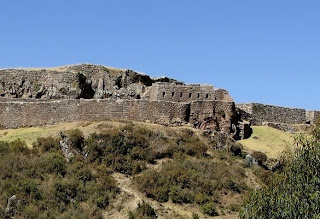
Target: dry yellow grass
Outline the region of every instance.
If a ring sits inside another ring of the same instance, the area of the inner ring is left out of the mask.
[[[18,69],[30,71],[41,71],[45,69],[46,70],[61,72],[64,72],[69,71],[73,73],[77,73],[77,71],[72,71],[72,67],[79,65],[82,65],[80,64],[76,64],[74,65],[70,65],[54,67],[27,67],[29,68],[18,67],[13,69]],[[97,66],[105,67],[108,71],[110,75],[119,75],[123,73],[126,69],[117,68],[113,67],[99,65]],[[89,65],[91,65],[90,63]]]
[[[83,132],[86,136],[93,132],[97,132],[102,129],[106,129],[109,127],[115,127],[120,126],[121,123],[110,121],[106,122],[81,122],[65,123],[56,125],[52,125],[37,127],[24,128],[12,129],[0,130],[0,141],[8,141],[10,142],[19,139],[26,142],[29,147],[31,147],[33,142],[40,137],[47,137],[51,136],[55,137],[59,135],[60,131],[65,131],[78,128]]]
[[[239,141],[244,147],[246,149],[250,151],[260,151],[266,153],[269,158],[278,158],[279,156],[287,147],[292,148],[293,142],[294,137],[293,139],[294,134],[292,134],[275,129],[270,127],[264,126],[253,126],[253,132],[252,136],[248,139],[243,140]]]
[[[82,122],[64,123],[56,125],[50,125],[46,126],[25,128],[13,129],[0,130],[0,141],[12,141],[19,139],[26,142],[29,147],[31,147],[33,142],[39,137],[58,136],[60,131],[65,131],[78,128],[87,136],[94,132],[99,132],[103,130],[116,128],[124,125],[128,123],[128,121],[123,121],[119,122],[115,121],[104,121],[100,122]],[[270,127],[262,126],[253,126],[253,135],[248,139],[238,141],[249,151],[261,151],[267,154],[271,158],[277,158],[286,147],[292,147],[293,135]],[[160,130],[166,132],[164,133],[173,131],[177,132],[182,129],[190,127],[167,127],[155,124],[138,122],[132,122],[147,127],[153,130]],[[202,131],[196,129],[192,130],[200,136]]]
[[[51,125],[35,127],[24,128],[12,129],[8,129],[0,130],[0,141],[6,141],[10,142],[19,139],[26,142],[29,147],[32,147],[32,143],[36,141],[37,138],[42,137],[48,137],[50,136],[55,137],[59,136],[60,131],[67,131],[73,129],[79,129],[84,133],[85,137],[92,133],[96,132],[100,132],[104,130],[112,129],[123,126],[129,123],[133,123],[142,126],[144,126],[152,130],[160,130],[164,132],[164,133],[179,132],[179,130],[186,128],[192,128],[183,126],[181,127],[169,127],[156,124],[139,122],[136,122],[125,120],[122,121],[111,121],[89,122],[81,122],[63,123],[55,125]],[[200,136],[201,134],[201,130],[195,129],[191,129]]]

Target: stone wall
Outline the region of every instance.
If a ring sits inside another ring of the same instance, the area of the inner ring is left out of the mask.
[[[235,106],[233,102],[217,101],[196,101],[191,103],[190,112],[190,120],[193,123],[199,123],[200,128],[204,129],[206,128],[210,128],[213,130],[219,130],[223,131],[227,133],[236,133],[237,130],[232,126],[235,115]]]
[[[314,111],[306,111],[306,119],[307,123],[313,124],[316,123],[319,119],[320,121],[320,111],[316,111],[312,110]]]
[[[104,100],[91,99],[47,100],[42,101],[30,99],[26,100],[4,99],[0,101],[0,126],[4,128],[12,128],[34,126],[76,121],[96,121],[112,119],[125,119],[141,121],[147,121],[164,125],[189,123],[194,124],[201,123],[208,118],[214,118],[219,130],[230,132],[232,125],[231,119],[234,112],[234,104],[229,102],[217,101],[197,101],[190,103],[184,103],[160,101],[132,100],[122,100],[102,99]]]
[[[154,83],[151,88],[150,95],[150,100],[162,100],[166,101],[185,102],[195,101],[202,100],[215,100],[228,101],[233,102],[233,100],[225,89],[217,89],[212,86],[208,85],[191,84],[189,85],[180,84],[160,83]]]
[[[288,123],[286,124],[305,124],[306,122],[306,112],[304,109],[292,108],[268,105],[256,103],[251,103],[247,104],[239,104],[235,105],[242,111],[242,119],[247,120],[249,120],[252,124],[253,125],[262,125],[263,122]]]
[[[35,126],[65,122],[80,121],[95,121],[111,119],[128,119],[142,121],[148,121],[161,124],[169,124],[178,119],[184,121],[189,108],[188,104],[154,101],[151,102],[142,100],[120,100],[116,101],[107,99],[103,100],[99,100],[93,99],[89,100],[81,99],[74,99],[70,100],[63,100],[41,101],[34,100],[22,101],[12,100],[0,101],[0,126],[7,128],[14,128],[26,126]]]
[[[239,121],[233,100],[226,90],[214,88],[213,86],[196,84],[186,85],[173,79],[164,77],[158,78],[151,78],[147,75],[142,74],[126,69],[117,69],[99,65],[82,64],[78,65],[41,69],[0,69],[0,127],[9,128],[14,128],[28,126],[35,126],[65,122],[80,121],[90,121],[114,119],[127,119],[141,121],[148,121],[166,125],[190,123],[196,127],[204,129],[209,128],[216,131],[223,131],[234,136],[239,133]]]

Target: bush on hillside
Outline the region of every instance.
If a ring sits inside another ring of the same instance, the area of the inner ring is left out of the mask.
[[[6,143],[0,142],[0,177],[1,181],[0,186],[0,214],[1,218],[5,217],[4,209],[7,204],[7,199],[14,195],[16,195],[20,201],[18,212],[15,217],[20,218],[51,218],[55,217],[64,218],[100,218],[102,210],[109,204],[109,200],[113,198],[119,191],[115,184],[115,182],[108,172],[106,166],[101,166],[91,162],[87,162],[83,156],[76,156],[72,161],[68,163],[60,150],[57,150],[56,140],[52,138],[40,138],[34,145],[34,149],[28,149],[25,143],[18,140],[10,143]]]
[[[256,159],[259,165],[263,165],[267,160],[267,155],[265,153],[257,151],[255,151],[250,155]]]
[[[140,203],[138,203],[138,207],[133,211],[129,211],[128,213],[129,215],[129,219],[153,219],[157,218],[156,212],[155,211],[150,204],[146,202],[144,200]]]
[[[74,130],[69,130],[67,133],[67,135],[71,143],[72,148],[73,147],[79,151],[83,151],[84,145],[84,135],[82,131],[78,129],[72,129]]]
[[[202,206],[218,200],[218,191],[226,190],[232,192],[241,193],[247,189],[246,185],[243,180],[243,176],[244,174],[240,167],[238,167],[236,163],[233,165],[228,165],[224,162],[216,162],[210,158],[206,158],[194,159],[188,156],[181,154],[176,154],[173,161],[168,163],[164,164],[160,170],[149,170],[145,171],[139,176],[135,178],[140,191],[144,192],[147,196],[160,202],[166,202],[170,199],[175,203],[195,203]],[[211,205],[206,206],[206,211],[209,215],[209,209]]]
[[[319,194],[320,188],[320,126],[318,123],[311,138],[300,136],[296,138],[296,150],[291,154],[286,154],[284,161],[284,167],[280,173],[273,174],[270,184],[264,188],[254,191],[245,199],[242,210],[240,212],[240,218],[246,219],[247,218],[320,218],[320,196]]]

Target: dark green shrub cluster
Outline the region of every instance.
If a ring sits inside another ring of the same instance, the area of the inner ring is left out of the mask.
[[[146,163],[151,163],[156,157],[153,151],[149,145],[149,143],[152,138],[153,133],[149,130],[144,128],[134,128],[130,125],[127,125],[119,131],[104,133],[99,134],[95,133],[91,135],[85,140],[84,145],[88,159],[92,162],[102,163],[110,167],[115,171],[122,173],[131,175],[132,174],[138,173],[145,169]]]
[[[237,143],[235,143],[230,146],[230,151],[234,154],[232,155],[239,156],[243,156],[243,146],[239,143],[235,142]]]
[[[203,207],[203,211],[207,214],[211,215],[215,215],[216,213],[213,203],[218,201],[218,192],[223,190],[232,191],[236,193],[242,193],[246,188],[243,178],[244,172],[235,164],[230,166],[223,162],[216,162],[211,158],[201,157],[203,158],[195,159],[181,154],[177,154],[172,162],[166,163],[159,171],[155,170],[148,170],[142,173],[142,175],[135,178],[136,181],[139,188],[142,192],[146,193],[147,197],[154,199],[161,202],[166,202],[170,199],[175,203],[196,203]]]
[[[142,203],[138,203],[138,207],[133,211],[129,211],[128,213],[129,215],[129,219],[153,219],[157,218],[156,212],[155,211],[150,204],[144,201],[140,202]]]
[[[69,130],[67,133],[67,135],[70,141],[72,147],[74,148],[78,151],[83,151],[84,143],[84,136],[81,130],[77,129],[72,129],[74,130]]]
[[[209,215],[212,216],[217,216],[219,215],[216,209],[216,207],[214,203],[213,202],[209,202],[205,204],[202,207],[204,213]]]
[[[89,162],[82,156],[77,156],[68,163],[59,149],[59,139],[49,138],[39,138],[34,144],[33,149],[28,149],[24,143],[18,140],[11,143],[0,142],[0,217],[3,218],[7,199],[14,195],[16,195],[20,201],[18,213],[17,217],[30,218],[101,218],[101,210],[108,206],[109,202],[119,191],[115,184],[114,180],[107,171],[107,167]]]
[[[318,124],[315,129],[314,134],[312,138],[301,137],[301,136],[296,139],[296,143],[297,147],[292,154],[286,154],[284,161],[284,166],[280,173],[274,173],[271,177],[271,182],[265,187],[259,190],[253,191],[245,200],[242,208],[240,212],[240,218],[320,218],[320,194],[319,196],[320,187],[320,125]]]
[[[149,129],[148,128],[136,126],[130,124],[123,127],[119,130],[111,131],[107,133],[95,133],[89,136],[84,142],[84,146],[88,159],[92,162],[104,163],[115,171],[129,175],[138,173],[146,169],[146,164],[155,162],[153,160],[167,157],[171,158],[176,153],[181,153],[193,156],[205,156],[208,147],[191,131],[187,129],[178,134],[173,138],[169,139],[161,134],[163,133],[156,133]]]
[[[50,137],[46,138],[39,138],[33,145],[33,149],[28,149],[25,143],[19,140],[10,143],[0,142],[0,217],[3,217],[6,200],[15,194],[21,201],[19,213],[21,217],[28,218],[100,218],[101,210],[107,207],[118,192],[114,179],[110,176],[110,172],[114,171],[130,175],[142,172],[141,176],[136,178],[141,191],[145,192],[147,196],[164,203],[170,199],[175,203],[194,203],[200,205],[206,214],[215,215],[215,204],[218,199],[218,193],[223,190],[241,193],[246,189],[245,185],[242,181],[244,174],[243,169],[238,167],[234,157],[227,154],[218,152],[212,157],[213,151],[207,154],[208,146],[191,129],[184,129],[165,131],[154,131],[142,126],[134,125],[130,123],[120,128],[114,128],[84,137],[83,133],[79,130],[71,130],[66,133],[70,150],[74,155],[67,163],[59,144],[60,139]],[[152,163],[161,158],[172,158],[173,162],[167,163],[160,171],[152,170],[144,171],[148,163]],[[142,203],[132,215],[137,218],[151,211],[146,203]],[[147,216],[152,218],[152,214]]]

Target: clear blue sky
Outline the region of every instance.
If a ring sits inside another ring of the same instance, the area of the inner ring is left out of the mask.
[[[208,83],[228,90],[237,102],[256,102],[320,110],[319,88],[320,80],[320,0],[314,0],[206,0],[160,0],[156,1],[150,0],[57,0],[51,1],[37,0],[1,0],[0,27],[0,68],[17,67],[46,67],[80,63],[92,63],[131,69],[147,73],[152,76],[160,76],[164,75],[178,79],[188,83]]]

